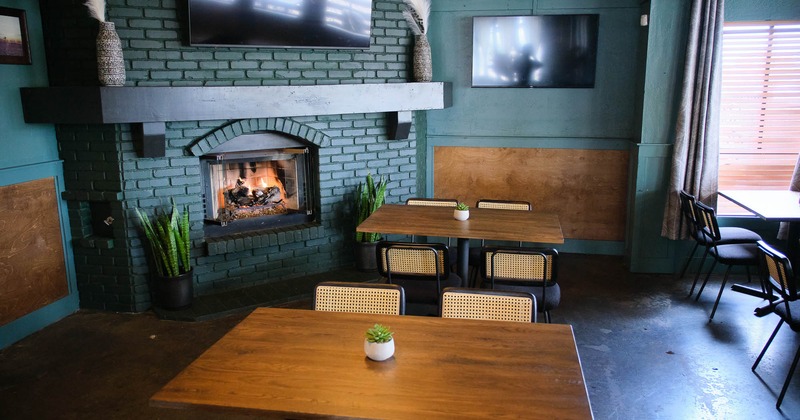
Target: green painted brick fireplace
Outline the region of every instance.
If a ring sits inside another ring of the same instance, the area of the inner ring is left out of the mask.
[[[296,136],[313,133],[309,141],[319,146],[319,217],[314,225],[211,240],[204,237],[200,165],[190,148],[213,131],[243,131],[239,120],[187,121],[165,123],[165,157],[140,158],[131,124],[58,124],[57,129],[60,157],[64,160],[65,190],[63,197],[68,203],[81,307],[117,311],[145,311],[151,306],[148,263],[133,209],[165,211],[171,199],[188,207],[191,215],[192,257],[195,273],[195,293],[200,295],[274,282],[290,282],[294,278],[347,267],[353,264],[351,199],[357,185],[370,172],[388,177],[387,202],[401,202],[416,193],[416,131],[413,127],[408,140],[388,140],[386,117],[382,112],[257,119],[254,125]],[[190,47],[184,43],[183,2],[164,0],[109,0],[108,19],[114,22],[122,42],[127,74],[127,86],[281,86],[408,82],[412,38],[403,21],[400,1],[373,1],[372,47],[367,50],[318,50]],[[93,43],[98,24],[88,16],[81,0],[41,2],[51,86],[97,86]],[[96,222],[113,217],[110,229],[103,228]]]

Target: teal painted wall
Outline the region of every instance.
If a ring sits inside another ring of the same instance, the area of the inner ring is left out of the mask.
[[[800,0],[726,0],[725,5],[725,17],[726,21],[747,21],[770,20],[796,20],[800,19]]]
[[[676,119],[683,69],[689,0],[652,0],[649,5],[650,21],[645,67],[644,100],[642,115],[641,144],[637,146],[636,157],[633,161],[635,168],[635,185],[629,209],[629,236],[626,247],[631,272],[673,272],[679,269],[692,244],[688,241],[670,241],[660,236],[661,224],[669,175],[674,133],[673,124]],[[725,0],[725,21],[774,20],[800,20],[800,0]],[[758,231],[766,241],[776,241],[777,224],[762,222],[758,218],[720,218],[720,224],[743,226]]]
[[[32,65],[18,65],[0,64],[0,107],[3,111],[0,115],[0,169],[58,159],[58,154],[53,125],[30,125],[24,123],[20,101],[19,88],[30,86],[48,86],[48,80],[38,2],[19,0],[0,0],[0,6],[26,10],[28,29],[31,47]]]
[[[59,195],[63,188],[63,169],[59,159],[54,127],[50,125],[30,125],[24,123],[20,100],[19,87],[48,86],[48,80],[41,21],[38,2],[26,0],[0,0],[0,6],[25,10],[32,58],[32,65],[18,65],[0,64],[0,139],[0,186],[24,182],[49,177],[54,177]],[[0,327],[0,349],[76,311],[78,307],[78,297],[76,289],[70,237],[66,227],[67,211],[60,201],[59,207],[65,256],[69,296]]]
[[[433,196],[433,147],[448,146],[627,150],[638,141],[641,109],[639,54],[641,34],[646,31],[639,26],[640,5],[638,0],[510,0],[504,1],[476,0],[437,0],[433,2],[429,36],[432,48],[434,80],[453,82],[453,107],[427,113],[427,135],[424,143],[418,141],[418,147],[426,147],[426,193]],[[472,17],[492,15],[575,14],[597,13],[600,20],[595,88],[589,89],[535,89],[471,88]],[[569,240],[558,249],[564,252],[596,253],[621,255],[624,251],[624,242]]]
[[[430,29],[435,80],[444,80],[453,82],[453,107],[428,114],[428,133],[430,137],[445,136],[502,138],[513,137],[524,139],[539,138],[556,140],[564,138],[631,139],[635,136],[636,119],[634,106],[636,93],[635,77],[639,14],[638,2],[634,0],[622,1],[507,1],[503,2],[447,0],[434,1]],[[595,89],[527,89],[471,88],[472,17],[486,15],[576,14],[597,12],[600,16],[599,41]]]
[[[628,148],[631,153],[627,236],[624,244],[569,240],[561,249],[567,252],[612,253],[625,254],[630,270],[636,272],[674,272],[688,250],[689,242],[667,240],[660,235],[664,201],[669,174],[676,115],[683,70],[689,0],[612,1],[590,0],[512,0],[498,1],[436,0],[433,6],[430,37],[434,61],[434,80],[453,81],[453,108],[428,114],[426,169],[426,192],[434,195],[432,151],[436,145],[464,146],[594,148]],[[596,88],[588,90],[546,89],[470,89],[471,47],[471,17],[482,14],[599,13],[601,17],[600,38]],[[726,20],[800,20],[800,0],[726,0]],[[722,220],[722,224],[742,224],[770,234],[774,227],[752,220]],[[640,14],[649,14],[649,26],[638,27]]]
[[[682,81],[689,5],[690,0],[653,0],[644,3],[642,12],[649,16],[646,39],[646,47],[640,63],[643,69],[642,78],[642,101],[640,142],[631,147],[631,189],[628,218],[628,233],[625,256],[632,272],[673,272],[677,253],[675,243],[661,237],[661,223],[670,168],[674,131],[673,126],[677,113],[677,108]]]

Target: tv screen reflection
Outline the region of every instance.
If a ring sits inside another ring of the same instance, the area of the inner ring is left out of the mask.
[[[514,16],[474,17],[473,22],[473,54],[472,87],[555,87],[588,88],[594,87],[597,47],[598,15],[543,15],[539,16]]]
[[[190,45],[293,47],[369,48],[371,31],[371,0],[189,0]]]

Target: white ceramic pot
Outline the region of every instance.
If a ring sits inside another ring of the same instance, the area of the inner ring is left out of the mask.
[[[388,342],[384,343],[376,343],[370,342],[365,339],[364,344],[364,350],[368,358],[375,361],[383,361],[393,356],[395,348],[394,341],[393,339]]]
[[[467,220],[469,217],[469,210],[454,210],[454,217],[456,220],[463,221]]]

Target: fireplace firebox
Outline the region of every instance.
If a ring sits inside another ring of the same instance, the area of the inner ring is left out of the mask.
[[[216,236],[247,231],[269,229],[304,224],[314,220],[315,178],[316,148],[283,134],[264,132],[238,136],[219,146],[201,157],[201,169],[203,181],[206,232],[206,236]]]

